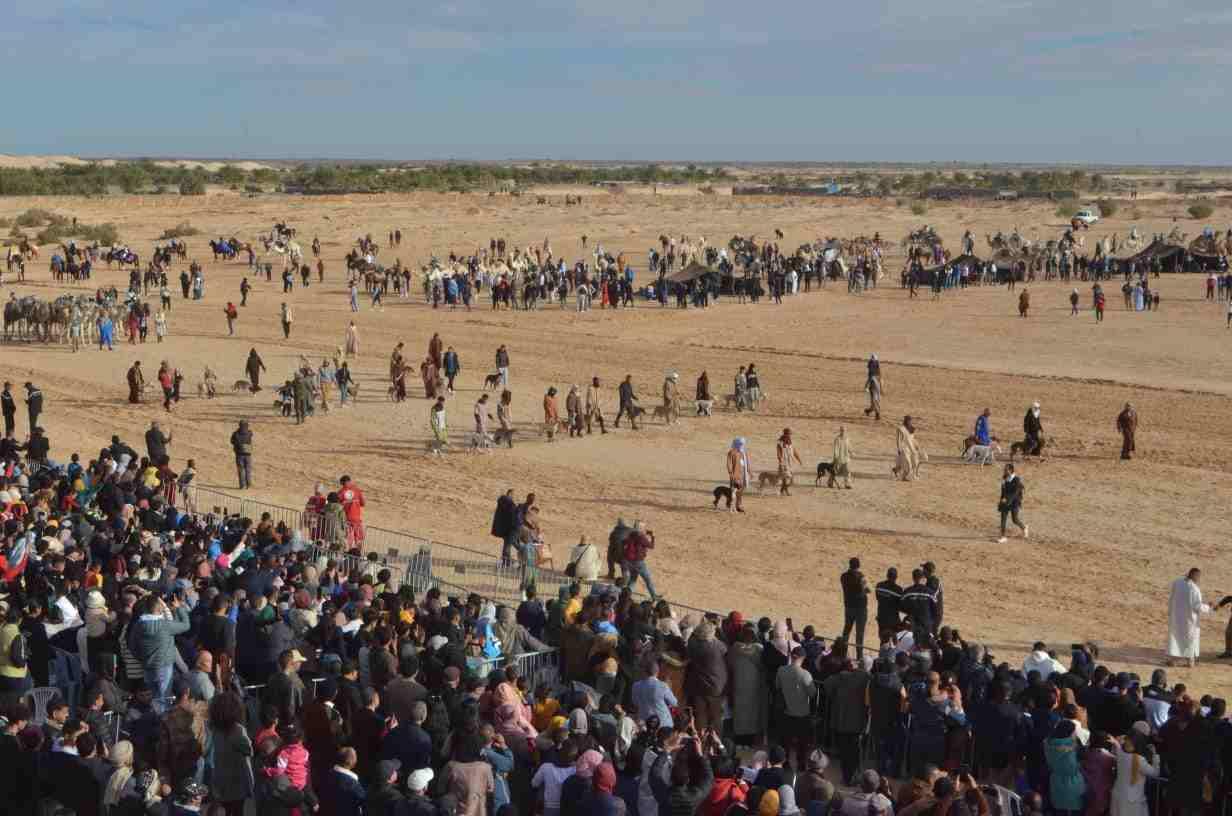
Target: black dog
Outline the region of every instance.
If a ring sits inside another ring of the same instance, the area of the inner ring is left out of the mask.
[[[733,501],[733,494],[731,486],[721,485],[713,489],[714,502],[713,505],[714,509],[717,509],[721,499],[726,499],[726,509],[730,509]]]
[[[819,484],[824,477],[830,476],[833,472],[833,465],[829,462],[820,462],[817,467],[816,480],[815,484]]]
[[[485,375],[484,386],[484,390],[495,390],[500,384],[500,373]]]

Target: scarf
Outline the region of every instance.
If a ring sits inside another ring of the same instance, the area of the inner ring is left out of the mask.
[[[610,795],[614,795],[614,790],[616,783],[616,772],[614,766],[609,761],[604,761],[594,769],[592,778],[594,789],[598,792]]]
[[[580,756],[575,764],[576,775],[584,779],[588,779],[593,777],[596,769],[603,764],[603,757],[599,752],[592,749],[585,752]]]
[[[134,746],[130,741],[123,740],[116,743],[112,750],[110,759],[115,768],[107,782],[103,796],[103,807],[112,807],[118,805],[124,788],[133,774],[132,766]]]
[[[498,615],[498,621],[492,628],[493,633],[501,645],[501,651],[508,656],[515,643],[517,634],[517,625],[514,610],[509,607],[502,607]]]

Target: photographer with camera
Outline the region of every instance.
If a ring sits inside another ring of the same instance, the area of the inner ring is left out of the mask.
[[[135,623],[128,630],[128,645],[133,655],[142,663],[146,684],[154,692],[154,705],[160,712],[165,709],[165,699],[170,696],[173,671],[177,652],[174,638],[190,629],[189,610],[183,599],[183,590],[178,590],[165,597],[150,595],[138,604]]]
[[[690,716],[688,726],[684,731],[674,732],[664,743],[664,749],[658,756],[651,767],[650,785],[662,813],[694,813],[709,794],[714,782],[714,777],[710,762],[705,755],[702,741]]]

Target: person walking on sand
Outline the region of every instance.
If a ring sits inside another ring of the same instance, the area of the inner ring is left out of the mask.
[[[1027,318],[1030,305],[1030,298],[1028,289],[1024,287],[1019,296],[1018,303],[1018,310],[1021,318]]]
[[[915,430],[911,415],[906,415],[896,432],[896,446],[897,450],[896,463],[892,470],[892,474],[899,479],[905,481],[911,481],[919,478],[919,467],[924,454],[915,438]]]
[[[794,447],[790,428],[785,428],[777,442],[778,471],[780,486],[780,495],[786,496],[791,495],[789,488],[793,481],[792,466],[793,459],[797,464],[804,465]]]
[[[129,403],[136,404],[141,403],[141,394],[145,386],[144,377],[141,368],[140,360],[134,362],[127,372],[127,382],[129,390],[129,395],[128,399]]]
[[[1202,571],[1195,567],[1189,570],[1186,576],[1178,579],[1172,584],[1169,603],[1169,634],[1167,647],[1168,665],[1175,665],[1181,659],[1191,668],[1195,665],[1200,655],[1200,615],[1211,613],[1211,608],[1205,604],[1199,586]]]
[[[1071,311],[1071,316],[1077,316],[1079,312],[1078,311],[1079,298],[1078,289],[1074,288],[1071,293],[1070,297]]]
[[[507,389],[502,391],[497,408],[497,419],[499,426],[494,439],[495,444],[499,444],[503,439],[506,443],[508,448],[513,448],[512,441],[514,433],[511,400],[512,402],[512,393]]]
[[[499,377],[500,385],[504,388],[508,388],[509,384],[509,371],[510,361],[509,354],[505,345],[501,344],[498,348],[495,355],[495,363]]]
[[[261,372],[265,371],[265,365],[254,347],[250,349],[246,364],[246,371],[250,385],[250,392],[255,393],[261,390],[259,382]]]
[[[284,339],[289,339],[293,318],[291,307],[284,301],[281,305],[281,323],[284,334]]]
[[[634,431],[638,429],[636,418],[637,398],[631,378],[631,374],[627,374],[625,379],[620,385],[618,390],[619,398],[619,407],[614,426],[618,427],[622,416],[628,416],[630,425]]]
[[[344,357],[358,357],[360,350],[359,332],[353,320],[350,322],[345,334],[344,345]]]
[[[350,308],[352,312],[359,312],[358,297],[358,288],[357,281],[353,278],[349,281],[348,288],[348,292]]]
[[[247,298],[252,288],[247,277],[243,277],[240,287],[241,299],[240,307],[246,307]]]
[[[162,343],[167,331],[167,321],[165,311],[161,309],[156,313],[155,320],[155,329],[157,342]]]
[[[230,440],[236,462],[239,489],[246,489],[252,487],[252,454],[253,436],[247,420],[240,420],[237,430],[232,433]]]
[[[228,301],[224,311],[228,327],[228,336],[234,336],[234,323],[238,316],[238,311],[233,302]]]
[[[1123,440],[1121,455],[1121,460],[1130,460],[1135,450],[1135,435],[1138,424],[1138,415],[1132,404],[1127,402],[1117,418],[1116,423],[1117,430],[1121,433]]]
[[[597,376],[592,378],[592,383],[588,386],[585,399],[585,415],[586,433],[591,435],[593,422],[597,422],[603,435],[607,433],[604,423],[604,419],[600,405],[600,380]]]
[[[745,512],[742,502],[743,495],[748,486],[749,474],[749,462],[745,438],[741,437],[733,441],[727,454],[726,463],[729,486],[734,498],[734,507],[729,509],[729,512]]]
[[[852,453],[849,444],[849,440],[844,427],[840,426],[834,440],[833,447],[833,456],[831,464],[831,469],[827,483],[827,488],[833,488],[837,486],[837,479],[842,478],[844,489],[852,489],[850,470]]]
[[[1025,493],[1025,488],[1020,478],[1015,472],[1014,464],[1006,463],[1003,473],[1003,478],[1000,488],[1000,497],[998,507],[1000,515],[1000,536],[998,543],[1003,544],[1007,543],[1007,520],[1012,519],[1013,523],[1022,530],[1023,538],[1029,538],[1029,527],[1021,521],[1019,514]]]
[[[431,447],[431,453],[438,457],[442,456],[445,449],[448,445],[448,427],[444,396],[438,396],[430,412],[430,425],[433,436]]]
[[[880,421],[880,409],[883,384],[880,365],[877,355],[873,353],[870,357],[867,364],[867,375],[865,388],[869,396],[869,406],[864,411],[865,416],[873,415],[876,420]]]

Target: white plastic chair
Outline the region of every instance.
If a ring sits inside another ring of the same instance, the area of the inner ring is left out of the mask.
[[[48,706],[52,701],[61,696],[60,689],[53,687],[38,687],[32,689],[28,694],[31,700],[31,724],[41,726],[48,720]]]

